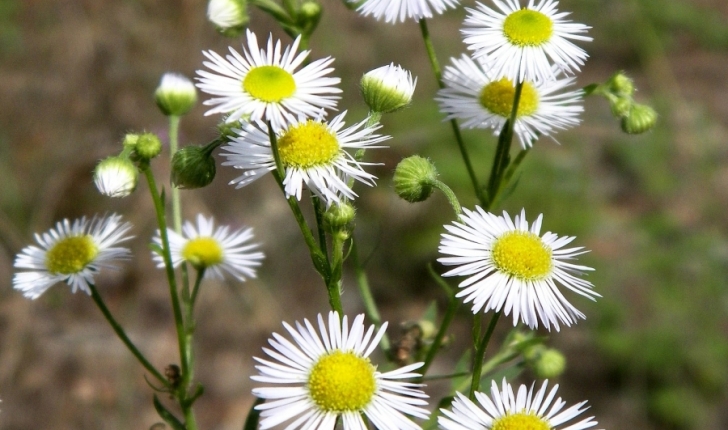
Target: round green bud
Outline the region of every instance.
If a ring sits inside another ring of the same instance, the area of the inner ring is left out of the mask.
[[[299,17],[308,21],[313,21],[318,22],[322,13],[323,9],[319,3],[312,1],[305,1],[301,6],[299,12]]]
[[[134,148],[136,145],[139,139],[140,135],[135,133],[127,133],[124,137],[122,144],[125,149],[130,148]]]
[[[411,102],[417,79],[413,79],[410,72],[394,64],[390,64],[373,70],[365,74],[360,81],[360,89],[365,102],[372,112],[376,112],[381,114],[394,112],[408,106]]]
[[[215,26],[220,33],[228,37],[235,37],[240,36],[248,24],[249,20],[249,16],[247,12],[247,2],[244,0],[209,0],[207,11],[207,17]]]
[[[210,184],[214,179],[216,172],[216,164],[214,158],[200,146],[188,146],[176,152],[172,159],[172,165],[171,180],[173,185],[178,188],[185,189],[192,189],[204,187]]]
[[[631,98],[625,97],[614,97],[610,99],[610,107],[613,115],[619,118],[623,118],[629,115],[633,105]]]
[[[111,197],[125,197],[131,194],[137,186],[138,178],[138,168],[127,158],[113,156],[100,161],[95,170],[93,179],[96,187],[101,194]]]
[[[164,114],[168,116],[181,116],[187,113],[193,108],[197,101],[197,95],[195,87],[191,80],[183,75],[175,73],[165,73],[162,77],[159,85],[155,91],[155,100],[157,105]]]
[[[608,82],[610,91],[614,94],[620,97],[630,97],[633,95],[635,88],[632,79],[627,76],[621,70],[611,77]]]
[[[556,349],[548,348],[543,351],[536,360],[532,362],[530,367],[536,376],[541,379],[551,379],[560,376],[565,371],[566,365],[566,360],[564,355]]]
[[[221,121],[217,126],[218,131],[222,140],[231,140],[232,137],[238,137],[238,131],[244,128],[247,123],[248,123],[249,115],[246,115],[245,117],[238,120],[229,122],[225,120]]]
[[[437,179],[438,174],[434,165],[427,159],[416,155],[403,159],[396,168],[393,179],[395,191],[402,199],[412,203],[424,201],[433,193],[433,185]]]
[[[657,119],[657,112],[650,106],[635,103],[627,116],[623,117],[621,121],[621,127],[623,131],[629,134],[641,134],[651,129],[655,126]]]
[[[356,209],[349,201],[342,201],[341,202],[332,204],[326,211],[323,216],[324,226],[325,230],[331,233],[339,232],[348,229],[349,226],[354,219],[356,214]]]
[[[136,155],[143,160],[149,160],[160,154],[162,147],[160,139],[154,133],[145,133],[140,135],[134,148]]]

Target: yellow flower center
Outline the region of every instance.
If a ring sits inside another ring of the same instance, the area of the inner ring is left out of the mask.
[[[499,271],[521,280],[530,281],[544,279],[552,270],[552,255],[551,251],[538,236],[529,232],[513,231],[505,234],[496,240],[491,251],[494,264]]]
[[[503,78],[497,81],[494,81],[484,86],[480,93],[479,100],[482,106],[490,112],[494,114],[505,118],[509,118],[512,110],[515,93],[515,88],[512,82],[508,78]],[[538,93],[533,85],[528,82],[523,82],[517,113],[517,117],[529,116],[535,113],[538,107],[539,101]]]
[[[530,46],[540,46],[549,40],[553,33],[553,22],[549,17],[542,13],[537,11],[526,9],[522,9],[508,15],[504,22],[503,30],[505,36],[511,44],[521,47]]]
[[[253,97],[264,102],[276,103],[293,95],[296,89],[296,84],[292,74],[277,66],[260,66],[251,69],[244,78],[242,85],[243,89]]]
[[[360,357],[351,352],[336,351],[319,359],[312,369],[308,379],[308,390],[314,402],[323,411],[339,413],[346,411],[360,411],[370,403],[376,390],[375,368],[367,358]]]
[[[210,267],[219,264],[223,261],[223,249],[217,240],[211,237],[198,237],[188,241],[183,248],[181,252],[182,257],[196,268],[200,269]]]
[[[282,162],[285,167],[309,168],[313,166],[328,164],[336,157],[340,150],[338,140],[335,134],[329,131],[325,125],[317,121],[310,120],[290,127],[278,140],[278,145],[279,153]]]
[[[495,420],[490,430],[550,430],[551,426],[544,420],[534,414],[518,413],[506,415]]]
[[[99,251],[91,236],[88,235],[69,237],[62,239],[46,252],[45,262],[47,270],[53,274],[59,274],[68,275],[80,272],[97,257]]]

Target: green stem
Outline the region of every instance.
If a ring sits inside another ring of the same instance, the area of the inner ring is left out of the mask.
[[[498,139],[498,143],[488,184],[488,199],[484,209],[488,210],[493,207],[494,198],[497,194],[506,168],[508,167],[510,150],[514,132],[514,128],[523,86],[523,82],[518,82],[515,87],[514,99],[510,117],[504,124]]]
[[[473,373],[469,396],[470,400],[474,400],[474,393],[479,390],[483,362],[486,350],[491,337],[501,313],[497,311],[491,318],[488,328],[480,343],[478,344],[473,362]]]
[[[378,331],[382,324],[381,316],[372,294],[366,273],[362,264],[359,258],[358,249],[357,245],[358,241],[354,240],[352,244],[351,256],[354,267],[355,275],[357,283],[367,317],[373,322]],[[389,352],[391,345],[389,337],[385,332],[382,338],[380,345],[385,352]]]
[[[190,302],[190,308],[193,308],[196,302],[196,299],[198,295],[200,286],[205,273],[205,269],[203,268],[198,270],[196,280],[194,285]],[[191,319],[191,314],[190,317]]]
[[[316,196],[312,196],[312,202],[314,207],[314,211],[317,228],[319,244],[319,248],[326,257],[327,261],[329,261],[329,257],[328,252],[325,229],[323,227],[323,216],[325,209],[322,205],[320,199]]]
[[[94,284],[89,284],[92,298],[114,331],[120,339],[145,369],[149,372],[161,383],[168,388],[170,387],[168,380],[151,364],[128,337],[123,329],[110,312],[97,290]]]
[[[434,180],[432,184],[433,186],[443,192],[454,211],[457,217],[461,214],[462,210],[461,206],[455,194],[452,189],[442,182],[438,180]]]
[[[177,187],[172,187],[172,203],[173,225],[174,231],[181,234],[181,202],[180,191]],[[180,117],[172,115],[173,116],[169,116],[169,132],[170,154],[170,163],[172,158],[178,150],[178,136],[180,120]]]
[[[419,370],[421,375],[425,376],[434,359],[439,352],[447,331],[456,313],[459,306],[459,302],[455,296],[456,292],[437,274],[430,263],[427,267],[430,275],[448,294],[448,305],[443,320],[433,341],[427,353],[424,364]]]
[[[337,311],[341,319],[344,315],[343,308],[341,301],[341,283],[343,263],[343,250],[344,240],[340,235],[334,234],[332,237],[332,242],[331,261],[329,269],[329,278],[326,282],[327,290],[329,297],[329,302],[332,310]]]
[[[512,178],[515,173],[520,165],[532,148],[532,145],[527,148],[520,151],[514,160],[510,164],[504,174],[501,182],[498,188],[492,198],[490,202],[490,207],[496,207],[501,195],[502,191],[509,185]]]

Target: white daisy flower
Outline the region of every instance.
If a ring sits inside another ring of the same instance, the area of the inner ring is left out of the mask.
[[[368,0],[357,9],[364,16],[372,15],[375,19],[380,20],[384,19],[388,23],[404,22],[407,18],[417,21],[423,18],[432,18],[434,14],[442,14],[446,9],[456,7],[460,0]]]
[[[427,418],[430,412],[420,407],[428,403],[423,399],[429,397],[420,390],[421,385],[402,381],[421,376],[411,372],[424,364],[417,363],[384,373],[379,372],[368,358],[379,343],[386,328],[386,323],[374,334],[373,324],[365,331],[363,314],[356,316],[350,328],[346,315],[341,321],[337,312],[329,312],[327,325],[320,313],[318,317],[318,332],[307,319],[303,324],[296,322],[296,329],[284,322],[284,326],[296,344],[276,333],[268,340],[273,349],[264,348],[264,352],[275,361],[256,358],[259,375],[251,378],[256,381],[276,385],[252,389],[252,394],[268,401],[256,407],[261,413],[260,428],[264,430],[295,418],[287,429],[308,429],[333,430],[340,415],[344,430],[365,430],[367,426],[362,416],[362,412],[376,428],[384,430],[417,429],[421,428],[404,415]]]
[[[121,221],[121,215],[113,214],[107,217],[95,217],[89,221],[84,217],[71,222],[67,219],[57,222],[56,227],[41,235],[34,235],[38,246],[32,245],[25,247],[16,257],[14,267],[29,270],[15,273],[12,287],[23,292],[24,297],[36,299],[50,287],[59,282],[65,282],[71,286],[73,294],[78,290],[91,294],[89,285],[94,283],[94,277],[101,269],[114,267],[114,261],[129,258],[130,250],[115,245],[132,238],[126,235],[131,228],[131,223]]]
[[[189,112],[197,102],[197,94],[195,86],[190,79],[180,73],[168,72],[161,77],[160,83],[155,91],[155,101],[162,112],[166,115],[181,116]]]
[[[216,97],[204,102],[205,105],[214,106],[205,115],[219,113],[228,114],[226,121],[231,122],[249,116],[251,121],[270,121],[276,130],[286,125],[286,114],[316,116],[322,108],[335,109],[338,96],[331,95],[342,91],[334,86],[340,83],[340,78],[324,77],[334,70],[329,66],[333,61],[332,57],[316,60],[296,71],[299,66],[303,64],[310,51],[303,51],[296,54],[300,41],[300,36],[281,54],[281,41],[277,40],[274,47],[272,35],[268,38],[267,50],[259,49],[255,34],[247,30],[248,49],[241,54],[230,47],[230,54],[224,58],[213,51],[202,51],[209,60],[202,63],[212,71],[198,70],[197,85],[201,90]]]
[[[475,212],[464,208],[459,222],[444,226],[449,233],[442,234],[439,250],[442,254],[453,256],[437,259],[441,264],[458,266],[442,276],[469,276],[458,285],[462,290],[456,295],[464,298],[465,303],[473,302],[472,313],[494,311],[508,315],[512,313],[514,326],[520,320],[531,328],[537,328],[539,319],[548,330],[553,324],[558,332],[560,321],[568,326],[586,317],[566,300],[557,286],[558,284],[592,300],[601,295],[593,291],[593,285],[589,282],[574,276],[594,269],[567,262],[586,252],[582,247],[562,249],[575,237],[560,237],[548,231],[541,236],[542,215],[529,227],[524,210],[512,220],[504,210],[503,216],[497,216],[477,207]]]
[[[487,65],[480,60],[474,60],[464,54],[460,59],[451,58],[452,65],[445,66],[443,78],[446,87],[438,92],[436,99],[439,103],[441,111],[447,115],[446,120],[457,119],[462,121],[461,126],[467,128],[491,128],[497,136],[511,114],[515,92],[515,85],[507,78],[494,79],[490,78]],[[565,92],[562,90],[574,83],[574,77],[555,80],[523,83],[514,130],[524,148],[530,147],[539,135],[549,136],[559,130],[575,126],[580,122],[579,115],[583,110],[583,90],[578,90]]]
[[[327,123],[323,121],[322,115],[315,119],[311,119],[301,116],[286,128],[278,131],[277,142],[279,153],[286,174],[283,181],[286,197],[294,196],[300,200],[304,183],[309,190],[330,204],[341,200],[342,196],[351,199],[357,197],[347,183],[350,178],[372,186],[376,177],[364,171],[362,166],[373,164],[358,161],[344,149],[358,149],[379,148],[375,145],[391,137],[373,133],[382,126],[378,125],[366,126],[368,119],[345,129],[343,118],[347,112],[343,112]],[[248,185],[266,173],[276,168],[266,124],[260,121],[246,125],[230,143],[222,149],[229,152],[220,154],[228,160],[221,165],[228,165],[245,171],[243,175],[230,182],[238,188]]]
[[[549,59],[561,70],[570,74],[579,71],[588,56],[584,50],[573,44],[570,40],[591,41],[592,37],[582,36],[590,27],[564,19],[569,13],[556,11],[558,2],[554,0],[540,0],[536,5],[534,0],[529,0],[528,5],[522,8],[519,0],[493,0],[499,11],[489,8],[481,3],[476,4],[477,9],[466,8],[469,14],[464,23],[467,28],[461,30],[470,49],[475,51],[474,57],[483,57],[495,79],[505,77],[513,82],[551,80],[556,79],[555,73],[551,66]]]
[[[217,27],[223,31],[243,26],[247,24],[249,19],[246,9],[246,2],[242,0],[210,0],[207,9],[207,18]]]
[[[205,269],[205,278],[211,278],[222,279],[224,271],[241,281],[256,277],[255,267],[259,267],[264,256],[262,252],[254,251],[260,245],[248,243],[253,237],[252,227],[231,232],[229,226],[220,226],[215,228],[213,218],[207,219],[201,214],[197,215],[197,226],[190,221],[186,221],[182,228],[182,236],[171,229],[167,229],[171,257],[173,266],[177,267],[184,261],[188,262],[198,270]],[[153,257],[159,268],[164,268],[164,258],[157,253],[153,253]],[[161,247],[163,243],[158,230],[152,242]]]
[[[475,392],[478,405],[459,392],[452,404],[452,410],[440,409],[444,416],[438,417],[439,428],[445,430],[486,430],[509,429],[558,430],[580,430],[593,427],[598,424],[591,416],[575,423],[566,424],[587,410],[585,400],[562,411],[566,403],[560,397],[551,405],[559,386],[555,385],[547,395],[548,380],[544,382],[540,389],[534,394],[534,385],[529,389],[522,384],[515,396],[512,387],[504,378],[500,392],[495,381],[492,381],[491,396],[481,392]]]

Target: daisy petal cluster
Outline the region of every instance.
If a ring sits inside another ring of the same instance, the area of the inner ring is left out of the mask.
[[[493,79],[483,59],[472,59],[465,55],[458,59],[452,57],[450,65],[446,66],[443,75],[444,87],[435,99],[439,102],[441,111],[447,115],[446,120],[458,119],[465,128],[491,128],[497,135],[511,115],[516,86],[507,78]],[[574,78],[561,78],[561,79],[523,83],[514,130],[523,148],[529,147],[541,135],[550,136],[559,130],[575,126],[580,122],[579,115],[583,110],[583,90],[563,91],[574,82]]]
[[[496,382],[492,381],[491,396],[481,392],[475,392],[477,404],[458,392],[452,404],[452,410],[441,409],[443,415],[438,418],[439,428],[444,430],[507,429],[579,430],[595,427],[598,423],[591,417],[585,418],[575,423],[567,424],[586,411],[586,400],[563,410],[566,403],[559,397],[554,401],[559,386],[555,385],[547,394],[548,381],[544,381],[540,389],[535,393],[533,384],[529,389],[522,384],[515,395],[512,387],[504,378],[500,391]]]
[[[95,217],[90,220],[84,217],[71,222],[67,219],[58,222],[54,228],[42,234],[36,234],[35,238],[38,246],[32,245],[26,247],[16,256],[14,268],[26,270],[15,273],[13,280],[13,287],[21,291],[26,298],[36,299],[57,282],[65,282],[71,286],[73,294],[78,290],[91,294],[89,285],[94,283],[94,276],[103,268],[114,267],[114,261],[128,258],[131,254],[128,249],[116,245],[131,238],[127,235],[132,225],[123,221],[120,215],[114,214],[106,217]]]
[[[478,58],[482,57],[492,72],[495,79],[506,78],[513,82],[552,80],[557,79],[551,63],[555,64],[558,69],[570,74],[580,70],[588,56],[585,51],[574,44],[572,40],[589,41],[593,38],[584,35],[590,27],[567,20],[568,12],[559,12],[556,8],[559,3],[555,0],[530,0],[526,6],[522,8],[520,0],[493,0],[498,10],[490,8],[478,2],[475,9],[467,8],[468,15],[465,21],[466,28],[461,30],[464,36],[464,41],[474,53],[474,57]]]
[[[252,228],[243,229],[231,232],[229,226],[215,226],[212,218],[208,219],[198,213],[196,225],[188,220],[183,226],[181,235],[170,229],[167,229],[171,257],[174,268],[178,266],[184,261],[188,262],[198,270],[204,269],[206,278],[222,279],[225,272],[241,281],[256,277],[255,267],[259,267],[264,256],[263,252],[255,251],[260,245],[249,242],[253,239]],[[155,252],[153,258],[160,268],[164,267],[164,258]],[[152,242],[161,247],[162,241],[158,230]]]
[[[429,412],[421,407],[427,403],[419,385],[404,380],[421,376],[413,371],[424,364],[417,363],[384,373],[379,372],[368,357],[378,345],[386,329],[386,322],[376,333],[373,325],[365,328],[363,314],[356,317],[349,327],[347,315],[340,319],[338,312],[329,312],[327,323],[319,313],[318,330],[307,320],[294,326],[283,323],[293,342],[275,332],[269,342],[272,348],[264,348],[264,352],[274,361],[256,358],[259,375],[251,377],[256,381],[274,386],[254,388],[252,394],[267,401],[256,407],[261,413],[260,428],[264,430],[291,420],[288,429],[310,429],[333,430],[339,416],[345,430],[362,430],[368,428],[361,414],[366,416],[376,428],[387,430],[409,429],[416,430],[421,428],[405,415],[427,419]]]
[[[356,195],[347,183],[350,178],[372,186],[376,177],[364,171],[363,166],[370,164],[357,161],[346,149],[376,148],[376,144],[385,141],[390,137],[373,133],[381,127],[379,124],[367,126],[368,119],[344,129],[345,111],[328,122],[324,121],[321,113],[315,120],[300,115],[297,120],[291,120],[288,126],[278,131],[276,138],[278,150],[285,173],[283,181],[286,197],[294,196],[300,200],[304,183],[311,192],[320,197],[329,205],[340,201],[342,197],[353,199]],[[249,184],[277,167],[271,147],[267,125],[260,120],[246,125],[232,141],[221,149],[228,151],[220,154],[227,159],[221,165],[228,165],[244,171],[243,175],[230,182],[240,188]]]
[[[418,21],[423,18],[432,18],[434,14],[442,14],[446,9],[456,7],[460,0],[368,0],[357,9],[364,16],[372,15],[375,19],[380,20],[384,19],[385,22],[390,23],[403,22],[407,19]]]
[[[446,256],[437,260],[442,264],[456,267],[442,276],[468,276],[460,285],[461,291],[456,295],[472,305],[473,312],[494,310],[512,316],[514,325],[520,320],[531,328],[537,328],[540,321],[548,330],[553,325],[558,332],[560,322],[568,326],[586,317],[565,299],[558,286],[562,286],[592,300],[601,295],[593,291],[592,283],[574,276],[594,269],[569,262],[577,256],[586,252],[582,247],[565,248],[575,237],[559,237],[550,231],[541,235],[542,214],[529,226],[523,211],[513,219],[504,211],[502,216],[493,215],[476,206],[475,212],[464,208],[461,220],[445,227],[448,233],[442,234],[439,251]]]
[[[394,112],[403,108],[410,104],[417,82],[417,78],[413,78],[410,72],[397,65],[396,67],[393,63],[387,66],[383,66],[368,72],[363,76],[360,82],[362,96],[372,112],[385,113],[389,113]]]
[[[248,30],[247,37],[248,49],[244,49],[242,55],[230,47],[230,55],[224,57],[212,51],[202,51],[208,61],[202,63],[211,70],[197,70],[197,87],[214,98],[204,101],[204,105],[213,106],[205,115],[219,113],[227,115],[226,121],[231,122],[244,118],[253,121],[270,121],[276,130],[286,125],[286,114],[316,116],[322,108],[335,109],[340,90],[334,86],[340,83],[340,78],[325,77],[334,70],[330,66],[333,61],[332,57],[316,60],[299,69],[306,59],[310,51],[297,52],[300,41],[300,36],[282,52],[281,40],[274,42],[272,36],[269,37],[266,49],[260,49],[255,34]]]

